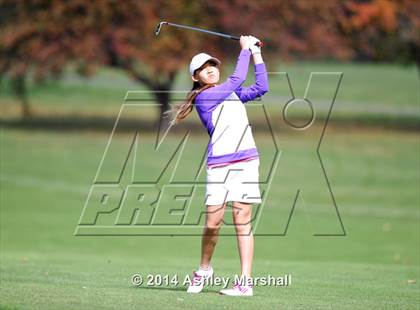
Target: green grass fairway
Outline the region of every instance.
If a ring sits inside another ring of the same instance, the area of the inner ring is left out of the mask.
[[[325,190],[325,184],[307,177],[314,187],[308,191],[311,195],[305,206],[314,206],[310,211],[299,201],[285,237],[256,237],[254,276],[281,276],[291,273],[292,283],[289,287],[257,286],[253,298],[236,299],[217,295],[219,287],[208,287],[204,293],[194,296],[187,295],[183,286],[135,287],[130,283],[132,274],[177,274],[181,279],[199,264],[200,236],[155,237],[137,236],[73,236],[75,229],[108,139],[108,134],[84,132],[60,133],[1,129],[1,254],[0,309],[418,309],[420,304],[419,275],[419,153],[418,134],[387,131],[327,131],[321,150],[323,159],[347,235],[323,237],[312,236],[311,223],[322,225],[326,219],[321,195]],[[266,220],[264,229],[276,230],[285,217],[283,197],[295,189],[288,182],[301,180],[314,153],[306,152],[312,148],[314,136],[291,134],[279,135],[279,144],[288,158],[288,165],[282,165],[282,177],[274,180],[271,189],[278,199],[266,207],[272,221]],[[235,237],[220,237],[213,263],[217,275],[231,278],[240,271]],[[261,134],[255,134],[262,160],[262,168],[266,167],[271,153],[270,139]],[[143,173],[152,174],[160,166],[155,156],[142,159]],[[113,142],[121,150],[125,147],[128,134],[118,134]],[[147,146],[153,146],[154,138],[147,134],[142,141]],[[115,169],[122,163],[115,159],[107,163],[110,169]],[[198,136],[192,138],[195,145],[203,145],[203,140]],[[185,160],[183,172],[187,175],[190,161]],[[175,138],[170,138],[167,145],[175,145]]]

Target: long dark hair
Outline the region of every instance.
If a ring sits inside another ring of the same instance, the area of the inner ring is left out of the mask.
[[[194,107],[195,101],[196,96],[206,89],[210,88],[216,85],[217,84],[208,84],[202,85],[198,82],[194,81],[192,88],[188,94],[185,101],[182,104],[175,106],[175,108],[171,111],[173,116],[172,115],[171,125],[177,124],[182,120],[186,118],[192,111]]]

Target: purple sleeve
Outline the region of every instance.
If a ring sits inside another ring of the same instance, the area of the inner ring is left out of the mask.
[[[237,63],[234,71],[232,75],[223,83],[214,87],[208,89],[204,91],[197,96],[195,101],[197,109],[206,112],[213,110],[216,106],[222,102],[233,92],[245,82],[248,71],[250,59],[251,51],[244,49],[242,49],[238,57]]]
[[[264,63],[254,65],[254,68],[256,77],[256,81],[253,85],[246,87],[239,87],[235,92],[241,101],[244,103],[255,99],[255,98],[263,96],[269,89],[268,82],[268,78],[266,68]]]

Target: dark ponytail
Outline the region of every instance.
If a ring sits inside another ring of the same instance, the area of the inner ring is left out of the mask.
[[[200,94],[203,90],[213,87],[217,84],[207,84],[202,86],[199,82],[194,81],[193,86],[191,90],[188,94],[186,100],[181,104],[177,106],[171,111],[173,116],[172,115],[171,125],[177,124],[182,120],[186,118],[192,111],[195,103],[195,99],[199,93]]]

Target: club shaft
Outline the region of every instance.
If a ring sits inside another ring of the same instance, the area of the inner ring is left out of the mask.
[[[165,24],[181,28],[197,31],[215,35],[230,39],[238,40],[239,42],[240,38],[239,37],[221,33],[207,30],[202,29],[188,26],[184,25],[177,24],[173,23],[165,22]]]

